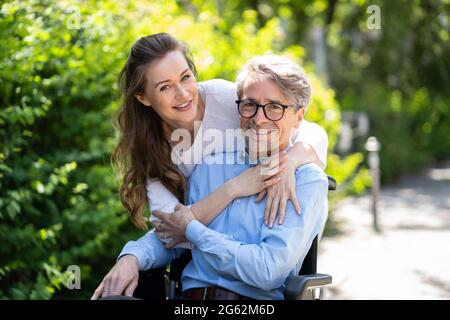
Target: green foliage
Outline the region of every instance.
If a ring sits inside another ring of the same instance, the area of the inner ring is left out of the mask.
[[[450,144],[450,110],[448,102],[450,98],[450,57],[449,27],[450,5],[448,1],[433,0],[427,1],[362,1],[337,4],[333,21],[328,28],[328,35],[330,76],[343,109],[367,112],[370,118],[371,128],[370,134],[376,136],[381,142],[380,156],[383,182],[389,182],[401,173],[413,171],[436,159],[441,159],[449,156]],[[381,10],[381,30],[368,30],[365,22],[368,16],[366,12],[367,5],[379,5]]]
[[[89,3],[77,7],[81,15],[80,28],[68,28],[70,13],[66,6],[54,1],[9,1],[1,6],[0,35],[2,39],[0,54],[0,124],[0,222],[0,299],[11,298],[48,299],[65,286],[67,280],[66,267],[74,263],[81,267],[82,283],[93,289],[92,274],[105,273],[124,241],[137,235],[126,222],[126,217],[118,199],[117,184],[108,162],[114,135],[111,124],[113,106],[117,104],[114,85],[118,70],[127,53],[116,49],[122,47],[120,29],[123,24],[116,14],[112,2],[103,7]],[[108,9],[108,15],[98,14]]]
[[[77,1],[31,0],[3,2],[0,11],[0,126],[0,299],[88,298],[113,263],[121,247],[127,240],[136,238],[139,233],[132,228],[118,198],[118,185],[108,160],[116,139],[111,120],[118,104],[115,81],[132,44],[138,37],[162,31],[169,32],[190,44],[202,80],[216,78],[234,80],[236,72],[251,56],[275,51],[290,55],[306,67],[313,83],[314,96],[306,118],[320,123],[329,133],[330,147],[328,172],[344,185],[342,192],[361,192],[368,183],[366,171],[354,172],[362,160],[361,153],[342,159],[331,153],[336,142],[340,123],[340,111],[332,90],[326,88],[314,74],[313,66],[305,63],[305,49],[297,44],[283,45],[288,36],[282,26],[283,20],[273,16],[261,22],[256,10],[248,8],[237,13],[222,15],[219,9],[209,1],[180,6],[177,1],[154,2]],[[69,265],[80,265],[82,291],[64,289],[69,276],[66,270]],[[289,15],[286,7],[283,15]]]
[[[450,141],[448,137],[450,133],[450,109],[444,92],[433,96],[426,87],[419,88],[412,97],[399,90],[389,91],[381,85],[370,90],[363,97],[357,94],[348,94],[341,105],[346,109],[363,110],[368,113],[371,120],[372,132],[381,142],[380,157],[383,181],[390,181],[402,173],[410,172],[427,164],[434,159],[438,159],[449,155]]]

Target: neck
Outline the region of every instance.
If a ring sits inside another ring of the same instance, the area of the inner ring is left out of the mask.
[[[259,150],[255,150],[255,148],[253,148],[249,150],[248,146],[246,146],[246,151],[249,155],[249,159],[253,162],[260,161],[266,158],[269,158],[275,156],[279,154],[283,151],[287,149],[288,149],[289,145],[288,143],[285,143],[274,149],[267,151],[266,150],[261,152]]]

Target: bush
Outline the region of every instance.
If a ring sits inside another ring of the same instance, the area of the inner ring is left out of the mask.
[[[48,299],[64,286],[68,275],[64,272],[68,265],[76,264],[80,266],[84,286],[94,273],[104,274],[111,265],[121,244],[126,240],[137,235],[129,225],[118,198],[117,185],[109,164],[109,157],[114,138],[111,122],[111,113],[116,103],[114,86],[118,69],[127,54],[117,49],[122,47],[119,30],[123,22],[113,13],[112,2],[99,6],[79,6],[80,16],[90,18],[81,22],[80,28],[69,28],[70,19],[76,18],[56,1],[9,1],[1,7],[0,34],[2,39],[0,76],[1,100],[0,121],[1,125],[0,176],[0,253],[0,299]],[[110,9],[108,14],[100,14],[106,6]],[[93,283],[89,283],[88,288],[93,289]]]

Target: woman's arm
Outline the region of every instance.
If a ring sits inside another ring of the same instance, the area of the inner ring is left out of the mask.
[[[288,152],[288,161],[291,166],[296,169],[308,163],[315,163],[318,167],[323,167],[322,163],[319,159],[313,147],[306,143],[299,141],[294,144],[292,148]]]
[[[287,155],[280,155],[280,163],[272,163],[262,164],[250,168],[246,170],[238,176],[228,181],[217,189],[198,202],[192,205],[191,209],[196,219],[206,226],[210,224],[235,198],[248,196],[259,193],[260,191],[277,183],[280,179],[280,175],[284,169]],[[271,172],[271,175],[264,175],[263,172]]]
[[[324,170],[326,167],[326,163],[328,143],[328,138],[325,130],[321,126],[316,123],[307,121],[308,120],[303,119],[296,130],[293,133],[291,137],[291,141],[293,145],[292,149],[293,149],[292,157],[288,157],[293,161],[296,168],[304,164],[313,162],[314,163]]]
[[[210,224],[217,216],[221,212],[236,198],[238,197],[238,191],[234,186],[233,188],[234,183],[231,179],[213,192],[198,202],[192,205],[190,208],[194,215],[196,219],[206,226]]]
[[[269,162],[252,167],[246,170],[238,176],[228,181],[207,196],[190,207],[196,219],[207,226],[237,197],[243,197],[255,194],[279,182],[280,176],[286,168],[287,154],[281,154],[278,162]],[[175,212],[178,201],[174,195],[158,181],[154,180],[147,183],[147,195],[149,203],[149,207],[152,212],[150,219],[156,230],[156,234],[160,237],[163,242],[180,243],[185,241],[185,239],[174,239],[174,241],[165,237],[158,230],[160,219],[154,216],[163,213],[170,213]]]

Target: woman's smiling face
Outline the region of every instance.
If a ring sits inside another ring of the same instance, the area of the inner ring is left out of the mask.
[[[135,96],[139,101],[146,106],[153,108],[158,114],[170,127],[175,128],[184,127],[182,123],[193,123],[198,117],[199,108],[197,103],[199,102],[197,85],[195,77],[182,53],[178,49],[168,53],[163,57],[152,62],[147,67],[145,73],[146,81],[145,94]]]

